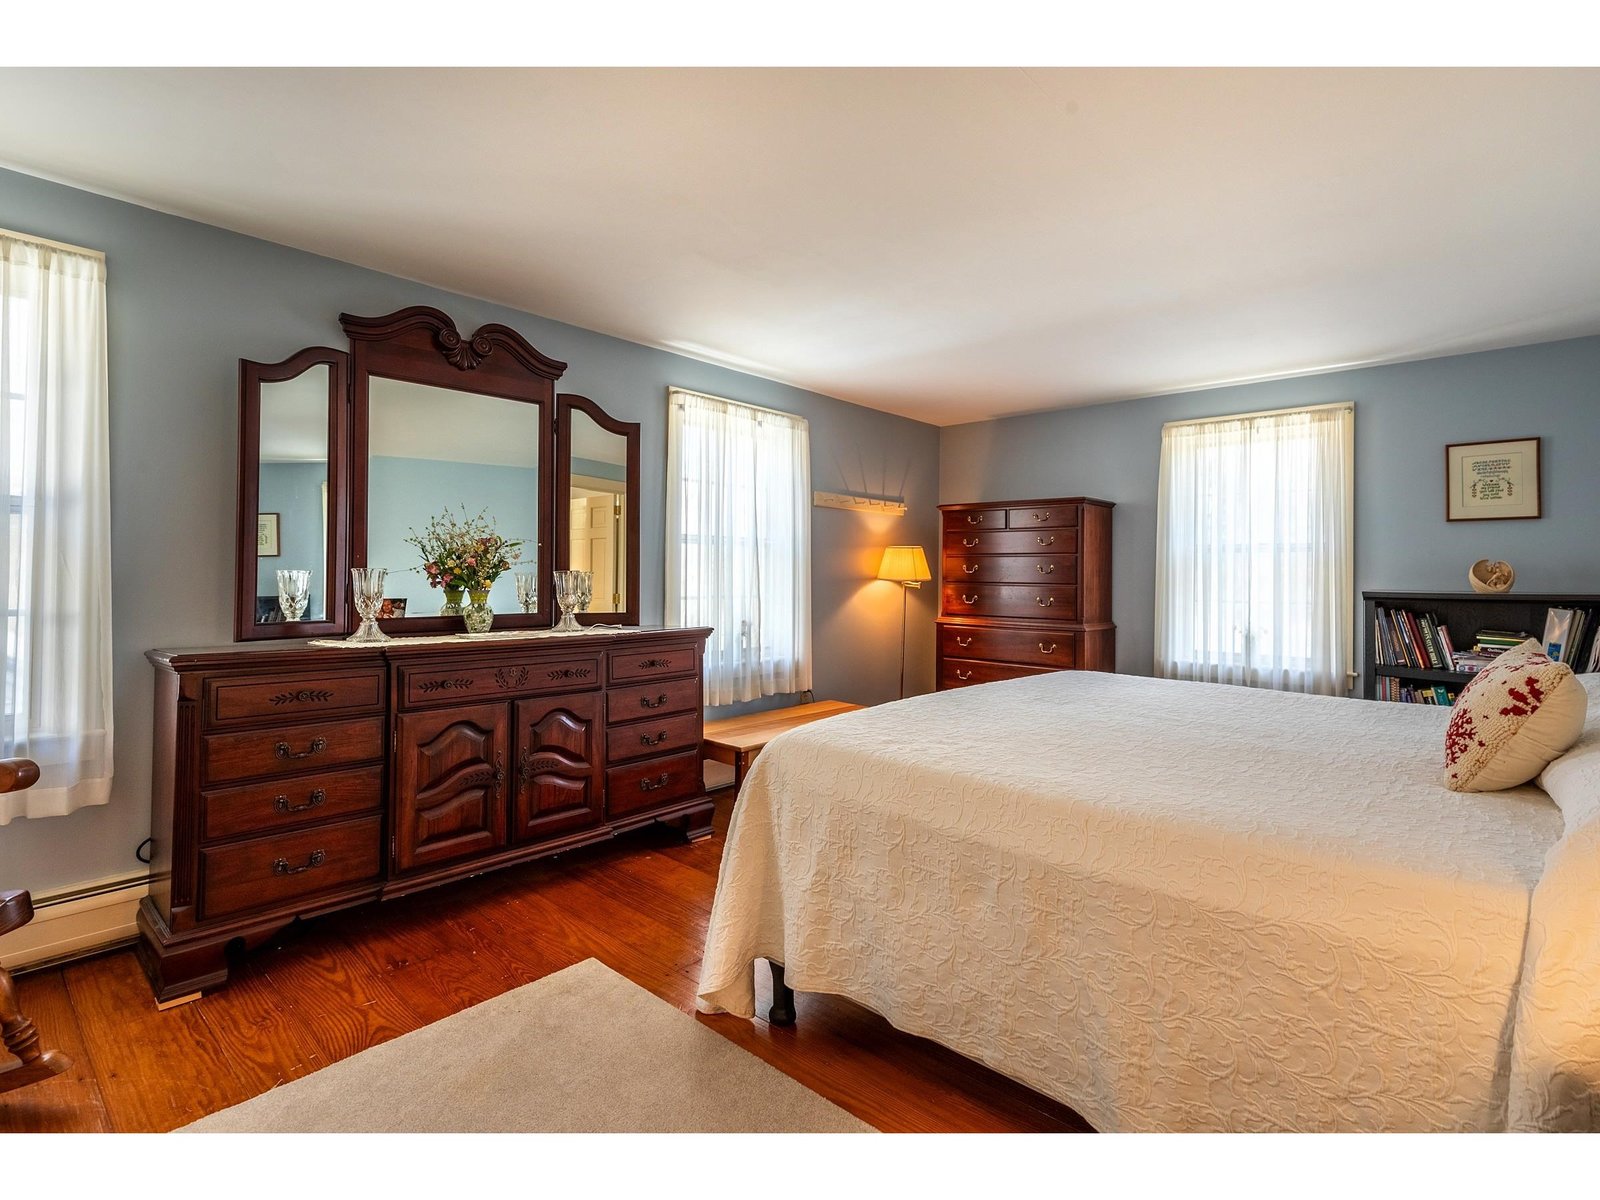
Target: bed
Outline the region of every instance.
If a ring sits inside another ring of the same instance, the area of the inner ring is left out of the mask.
[[[1452,794],[1438,780],[1446,710],[1084,672],[1061,672],[929,695],[831,718],[773,740],[748,776],[729,828],[697,994],[700,1010],[753,1016],[756,960],[782,963],[795,990],[840,994],[1070,1106],[1100,1130],[1484,1130],[1594,1127],[1600,1120],[1600,960],[1594,911],[1600,891],[1600,820],[1568,832],[1553,802],[1535,786],[1488,794]]]

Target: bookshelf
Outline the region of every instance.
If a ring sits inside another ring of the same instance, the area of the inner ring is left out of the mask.
[[[1367,591],[1363,592],[1364,610],[1362,697],[1377,700],[1379,678],[1389,677],[1411,684],[1443,685],[1454,693],[1473,677],[1470,673],[1385,664],[1376,662],[1375,620],[1377,607],[1436,614],[1449,631],[1450,638],[1458,649],[1468,647],[1481,629],[1525,631],[1534,639],[1542,639],[1547,612],[1551,607],[1600,609],[1600,594],[1554,593],[1419,593],[1388,591]]]

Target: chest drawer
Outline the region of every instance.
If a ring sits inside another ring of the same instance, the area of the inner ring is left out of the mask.
[[[511,696],[566,691],[581,691],[599,688],[601,681],[599,655],[574,656],[569,657],[460,666],[445,663],[434,666],[404,666],[399,670],[399,692],[406,707],[414,708],[460,703],[467,700],[492,700]]]
[[[1077,527],[1080,523],[1080,508],[1076,505],[1046,505],[1030,508],[1015,508],[1007,510],[1007,528],[1013,530],[1048,528]]]
[[[981,555],[1039,555],[1077,554],[1079,541],[1077,528],[1045,528],[1037,530],[947,530],[942,541],[945,556],[968,558]]]
[[[946,658],[939,679],[939,688],[943,690],[958,687],[1017,678],[1025,676],[1050,673],[1050,669],[1009,664]]]
[[[384,747],[384,718],[367,718],[273,727],[245,732],[211,734],[202,738],[201,769],[203,783],[213,784],[321,770],[381,759]]]
[[[382,807],[383,768],[376,765],[367,768],[303,775],[276,782],[258,783],[200,793],[201,838],[209,841],[345,817]]]
[[[1075,669],[1078,665],[1077,634],[990,627],[941,625],[940,630],[940,650],[946,658],[975,659],[1047,667],[1055,669]]]
[[[698,712],[701,707],[701,680],[697,675],[687,678],[655,682],[630,687],[615,687],[607,690],[607,720],[612,723],[635,721],[683,712]]]
[[[203,710],[208,727],[264,718],[281,720],[328,716],[344,717],[382,710],[384,703],[384,675],[378,670],[264,678],[212,678],[205,681]]]
[[[701,739],[701,716],[699,712],[688,712],[675,715],[609,726],[607,732],[607,762],[613,764],[644,757],[693,748],[698,749]]]
[[[297,832],[279,834],[201,851],[201,917],[212,919],[377,879],[380,866],[380,816],[374,816]]]
[[[613,818],[695,796],[703,791],[703,779],[699,749],[667,757],[652,758],[628,765],[609,769],[607,773],[607,796],[608,814]]]
[[[1077,583],[1078,556],[1072,554],[1056,555],[946,556],[942,564],[942,580],[951,583],[982,582],[1007,583]]]
[[[945,584],[943,588],[944,611],[945,615],[1002,616],[1069,621],[1077,620],[1077,591],[1076,586],[987,584],[957,582]]]
[[[946,531],[994,530],[1007,528],[1007,513],[1005,509],[997,509],[945,512],[943,518]]]
[[[639,651],[611,650],[608,655],[609,681],[620,682],[669,677],[692,673],[697,670],[697,656],[694,646]]]

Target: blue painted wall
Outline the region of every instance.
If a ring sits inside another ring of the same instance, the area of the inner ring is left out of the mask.
[[[1148,675],[1153,665],[1155,522],[1161,424],[1169,420],[1353,400],[1356,412],[1356,588],[1465,591],[1467,567],[1478,558],[1504,558],[1516,568],[1518,591],[1600,589],[1600,338],[1589,338],[1056,411],[942,429],[940,491],[943,502],[1078,495],[1114,500],[1114,615],[1118,628],[1118,669]],[[1484,441],[1542,436],[1543,518],[1535,521],[1446,522],[1443,446],[1451,442]]]
[[[43,893],[138,869],[133,851],[149,832],[151,669],[143,657],[146,649],[227,643],[232,636],[238,358],[277,361],[305,346],[346,344],[336,318],[341,311],[376,315],[414,304],[437,305],[465,329],[500,321],[518,330],[543,352],[572,364],[558,387],[598,400],[616,419],[642,422],[641,593],[643,621],[662,620],[667,386],[678,386],[797,413],[810,420],[815,489],[904,497],[911,513],[900,521],[823,508],[814,511],[813,610],[818,694],[866,703],[892,699],[897,686],[900,609],[899,586],[874,579],[883,545],[904,540],[935,544],[939,434],[935,428],[760,378],[1,169],[0,226],[106,251],[108,270],[116,777],[112,803],[60,818],[17,820],[0,830],[0,880]],[[934,589],[912,594],[910,685],[932,687]]]
[[[434,615],[445,601],[443,590],[432,588],[423,573],[414,569],[421,556],[403,540],[414,531],[421,531],[447,504],[456,515],[474,516],[482,509],[495,521],[498,532],[512,541],[525,541],[525,559],[514,569],[539,568],[533,560],[537,544],[538,473],[536,469],[378,456],[369,459],[368,563],[388,567],[385,596],[408,599],[407,616]],[[495,581],[488,600],[496,613],[518,613],[514,575],[508,572]]]
[[[324,620],[327,552],[323,526],[323,489],[327,479],[326,463],[265,462],[260,465],[258,512],[279,515],[279,556],[258,559],[257,596],[276,596],[278,569],[312,569],[311,597],[303,619]]]

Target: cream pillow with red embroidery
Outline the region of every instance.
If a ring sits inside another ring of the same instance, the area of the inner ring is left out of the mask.
[[[1513,787],[1530,781],[1577,741],[1583,730],[1588,696],[1569,666],[1551,661],[1536,641],[1529,639],[1477,673],[1459,694],[1446,734],[1445,784],[1453,791],[1487,792]]]

